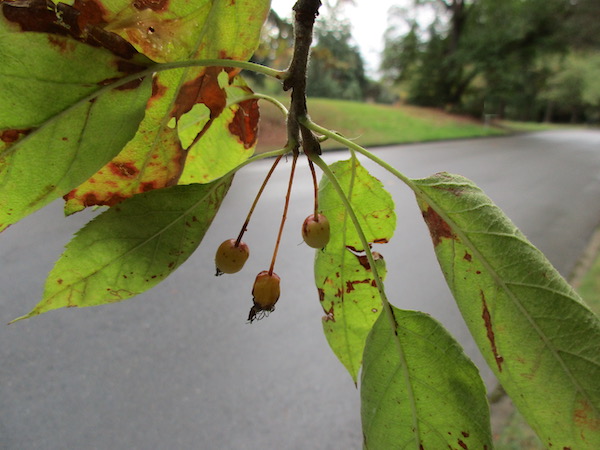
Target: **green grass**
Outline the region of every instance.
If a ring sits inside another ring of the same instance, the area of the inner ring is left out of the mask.
[[[511,131],[516,132],[544,131],[551,130],[570,128],[575,128],[575,125],[555,124],[548,123],[528,122],[521,122],[503,120],[498,121],[498,125],[506,128]]]
[[[434,109],[405,106],[394,106],[325,99],[309,99],[308,104],[309,113],[313,121],[323,126],[336,131],[364,146],[374,146],[390,144],[488,136],[507,134],[505,130],[484,125],[472,119],[458,116],[453,116]],[[277,130],[278,127],[284,127],[283,117],[278,110],[266,102],[261,102],[261,123],[266,123],[263,144],[259,142],[260,150],[265,151],[282,146],[285,141],[285,131]],[[323,148],[340,148],[335,142],[325,142]],[[283,136],[283,142],[277,142],[273,135]],[[279,98],[286,105],[287,99]]]
[[[314,99],[309,102],[309,110],[314,120],[326,127],[338,130],[349,137],[355,137],[359,143],[367,145],[377,145],[394,143],[415,142],[503,134],[500,130],[482,125],[470,120],[445,114],[437,111],[421,108],[381,105],[351,102],[336,100]]]

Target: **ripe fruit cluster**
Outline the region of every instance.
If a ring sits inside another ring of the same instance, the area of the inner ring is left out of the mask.
[[[253,301],[248,318],[249,323],[267,316],[273,311],[280,296],[280,277],[273,271],[287,213],[296,163],[298,156],[295,152],[286,196],[284,209],[274,252],[269,270],[263,270],[257,275],[252,289]],[[257,203],[275,168],[281,159],[280,155],[275,161],[264,181],[252,205],[238,238],[225,240],[218,248],[215,255],[216,275],[237,273],[241,270],[249,257],[250,252],[248,245],[241,240]],[[318,212],[318,189],[314,167],[309,160],[315,191],[315,212],[307,217],[302,226],[302,236],[305,242],[312,248],[321,249],[325,247],[329,241],[330,235],[330,226],[327,217]]]

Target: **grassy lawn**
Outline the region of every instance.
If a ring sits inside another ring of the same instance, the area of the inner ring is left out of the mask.
[[[327,99],[309,99],[308,106],[311,118],[321,125],[334,130],[364,146],[373,146],[389,144],[499,135],[506,134],[506,130],[484,125],[474,119],[447,114],[435,109],[362,103]],[[286,137],[284,123],[281,113],[273,106],[266,102],[261,102],[261,128],[259,138],[259,151],[273,150],[282,146]],[[326,142],[323,148],[339,148],[340,146],[334,142]],[[286,105],[287,99],[279,98]]]
[[[503,120],[497,122],[500,126],[508,129],[514,132],[524,132],[543,131],[561,129],[566,129],[581,128],[581,125],[557,124],[546,123],[528,122],[519,122],[513,121]]]

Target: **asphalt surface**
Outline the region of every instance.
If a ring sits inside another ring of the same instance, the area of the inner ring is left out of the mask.
[[[223,239],[235,237],[269,163],[257,163],[239,173],[219,215],[198,251],[171,277],[151,291],[122,303],[92,308],[60,310],[8,326],[0,325],[0,449],[114,449],[360,449],[359,391],[328,348],[321,327],[322,312],[313,283],[313,251],[301,243],[300,225],[311,210],[312,192],[307,165],[301,164],[292,196],[292,206],[276,270],[282,278],[282,297],[271,317],[251,325],[245,323],[251,303],[251,287],[256,273],[268,267],[282,207],[289,164],[278,170],[256,212],[246,237],[253,253],[244,271],[235,276],[214,278],[213,252]],[[557,131],[502,138],[457,141],[376,149],[377,154],[413,178],[441,171],[460,173],[477,182],[566,276],[571,271],[600,219],[600,131]],[[378,169],[374,171],[392,193],[397,205],[398,227],[392,242],[376,249],[385,255],[389,274],[386,286],[391,301],[400,308],[424,310],[443,322],[476,361],[489,387],[495,383],[471,341],[437,266],[428,234],[410,191],[390,175]],[[55,203],[0,234],[0,324],[29,311],[41,297],[45,276],[74,232],[94,215],[88,211],[63,220],[60,203]],[[348,157],[343,153],[331,153],[328,160]]]

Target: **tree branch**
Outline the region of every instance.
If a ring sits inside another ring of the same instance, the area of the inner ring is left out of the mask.
[[[287,123],[288,135],[288,145],[297,153],[301,143],[304,153],[308,156],[315,154],[322,154],[319,142],[315,135],[299,121],[307,117],[306,90],[307,67],[312,40],[313,26],[321,4],[321,0],[298,0],[293,8],[295,13],[294,28],[294,53],[283,84],[283,90],[292,90],[290,110]]]

